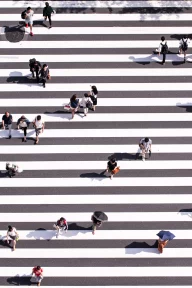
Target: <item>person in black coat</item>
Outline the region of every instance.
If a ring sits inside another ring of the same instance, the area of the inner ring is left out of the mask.
[[[46,81],[50,79],[50,73],[48,67],[48,65],[46,64],[44,64],[42,69],[41,69],[39,73],[40,77],[39,83],[40,82],[44,83],[43,84],[43,86],[45,89],[45,85]]]
[[[35,59],[30,59],[29,62],[30,71],[32,72],[32,77],[35,78],[35,72],[36,74],[37,83],[39,80],[39,72],[41,68],[41,63],[34,58]]]
[[[108,160],[106,172],[110,172],[111,174],[110,178],[112,179],[114,174],[113,175],[113,170],[117,167],[117,163],[115,158],[112,158],[109,162]]]
[[[46,1],[45,6],[43,10],[43,15],[45,19],[46,22],[48,16],[50,26],[49,29],[53,27],[52,26],[51,14],[55,12],[54,11],[52,7],[48,5],[50,4],[47,2]]]

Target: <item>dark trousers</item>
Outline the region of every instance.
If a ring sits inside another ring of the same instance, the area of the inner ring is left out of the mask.
[[[162,63],[165,63],[166,58],[166,54],[164,53],[162,53],[163,57]]]
[[[47,15],[45,19],[46,21],[48,16],[50,26],[52,26],[52,24],[51,15]]]
[[[45,87],[46,79],[47,78],[40,78],[39,82],[43,83],[44,88]]]
[[[32,70],[31,68],[32,75],[34,79],[36,73],[36,78],[38,82],[39,80],[39,70],[35,69],[37,70]]]
[[[24,135],[26,138],[27,134],[27,127],[23,127],[22,130],[24,131]]]

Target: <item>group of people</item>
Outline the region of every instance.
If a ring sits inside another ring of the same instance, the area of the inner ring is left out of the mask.
[[[166,56],[169,52],[169,50],[167,42],[164,36],[162,36],[161,39],[161,41],[159,45],[158,49],[156,49],[156,51],[159,55],[159,57],[161,53],[163,55],[162,64],[163,65],[165,65],[166,57]],[[179,45],[179,49],[178,54],[184,54],[184,64],[186,61],[186,55],[190,41],[189,37],[185,35],[184,37],[180,39]]]
[[[21,13],[21,17],[24,21],[25,19],[25,26],[26,28],[30,27],[30,35],[32,36],[34,35],[32,30],[33,24],[33,19],[34,11],[30,8],[32,7],[29,7]],[[53,9],[49,4],[48,2],[45,2],[45,6],[43,10],[43,16],[45,21],[46,21],[48,17],[49,23],[49,29],[52,28],[52,21],[51,16],[53,13],[57,13]]]
[[[37,83],[42,83],[44,88],[46,87],[45,85],[47,81],[51,79],[50,72],[47,64],[40,65],[42,64],[34,58],[33,58],[29,60],[29,64],[30,70],[32,73],[32,77],[35,78],[36,76]]]
[[[75,94],[70,98],[70,102],[69,105],[64,106],[64,109],[71,110],[72,115],[72,119],[74,118],[75,112],[79,111],[78,110],[78,109],[82,108],[84,112],[84,116],[87,116],[89,109],[95,111],[97,104],[98,91],[96,86],[91,86],[91,90],[89,93],[85,93],[81,101],[78,99],[76,94]]]
[[[39,137],[40,133],[43,133],[45,127],[45,123],[41,116],[42,115],[37,115],[33,121],[32,122],[33,126],[35,130],[36,136],[35,144],[38,144],[39,140]],[[4,115],[2,117],[2,129],[7,130],[9,130],[9,139],[13,138],[12,137],[11,132],[12,132],[12,128],[13,118],[11,114],[7,111],[6,111]],[[27,130],[30,124],[30,122],[23,114],[17,121],[17,129],[21,129],[24,133],[24,136],[22,140],[23,142],[27,142]]]

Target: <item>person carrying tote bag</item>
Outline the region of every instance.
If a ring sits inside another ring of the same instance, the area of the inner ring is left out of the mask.
[[[112,180],[114,175],[118,173],[120,169],[120,167],[117,167],[117,163],[115,158],[113,158],[107,163],[107,167],[106,172],[110,172],[111,174],[110,179]]]

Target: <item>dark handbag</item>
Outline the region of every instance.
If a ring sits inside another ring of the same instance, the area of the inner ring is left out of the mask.
[[[86,104],[86,108],[91,108],[92,106],[92,104],[89,100]]]

